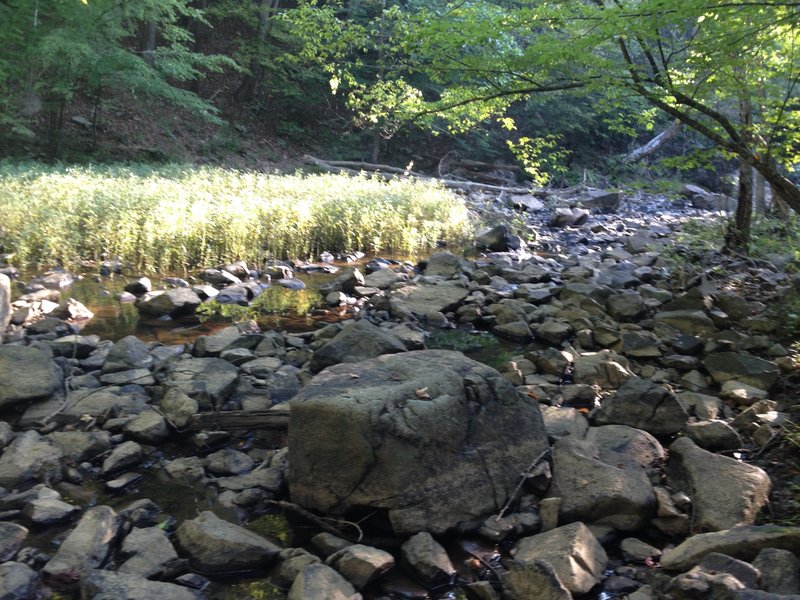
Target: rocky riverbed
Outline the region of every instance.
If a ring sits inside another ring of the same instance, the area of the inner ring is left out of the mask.
[[[567,599],[572,597],[689,598],[800,598],[800,528],[789,525],[799,458],[785,451],[798,440],[797,362],[790,345],[785,306],[796,290],[784,256],[763,260],[693,254],[674,243],[685,218],[712,218],[710,213],[661,201],[595,192],[552,206],[530,199],[474,199],[475,207],[497,225],[475,236],[482,252],[470,259],[442,251],[413,266],[391,261],[373,261],[369,270],[344,266],[323,289],[325,310],[343,319],[306,332],[263,330],[254,322],[241,322],[184,344],[162,344],[127,336],[114,342],[83,334],[73,326],[86,314],[67,300],[69,290],[10,304],[10,280],[0,274],[0,325],[16,319],[0,349],[0,530],[0,598],[72,597],[85,599],[214,598],[336,599],[371,598]],[[139,277],[129,281],[142,313],[173,318],[203,301],[198,291],[250,302],[267,281],[246,264],[204,271],[205,284],[178,283],[156,295]],[[480,343],[488,332],[518,349],[488,366],[453,350],[428,349],[432,330]],[[293,278],[282,267],[269,283]],[[44,306],[50,317],[28,318]]]

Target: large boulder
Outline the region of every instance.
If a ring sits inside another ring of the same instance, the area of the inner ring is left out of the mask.
[[[46,438],[41,437],[36,431],[28,430],[18,435],[4,451],[0,457],[0,486],[10,489],[28,487],[38,480],[43,480],[55,484],[61,480],[62,472],[61,466],[62,454],[60,450]]]
[[[50,354],[38,348],[13,345],[0,346],[0,404],[0,408],[17,404],[46,399],[61,389],[63,381],[63,372],[52,359]]]
[[[766,504],[771,487],[770,477],[760,468],[701,449],[690,438],[682,437],[675,441],[669,448],[668,476],[672,487],[684,491],[692,496],[694,513],[693,518],[696,531],[715,531],[728,529],[736,526],[753,524],[760,509]]]
[[[238,377],[238,371],[236,367],[227,361],[217,358],[185,358],[170,364],[163,384],[166,390],[175,389],[196,400],[201,410],[210,410],[219,407],[229,396],[235,388]]]
[[[453,351],[431,350],[388,355],[357,364],[336,365],[319,374],[290,401],[289,484],[292,500],[308,508],[339,514],[358,508],[385,509],[397,534],[411,534],[426,530],[436,535],[463,523],[500,510],[519,481],[520,474],[548,445],[538,403],[519,392],[495,370]]]
[[[143,600],[197,600],[197,594],[189,588],[171,583],[158,581],[151,581],[139,575],[116,572],[105,570],[93,569],[85,572],[80,579],[81,598],[101,598],[105,600],[126,600],[130,599]]]
[[[347,325],[327,343],[314,352],[310,366],[314,373],[334,364],[359,362],[385,354],[405,352],[406,348],[402,341],[389,332],[374,325],[369,321],[362,319]]]
[[[174,317],[185,315],[193,314],[195,310],[202,302],[200,298],[193,290],[186,288],[176,288],[165,291],[161,291],[151,292],[141,297],[135,304],[141,313],[156,318],[165,316]]]

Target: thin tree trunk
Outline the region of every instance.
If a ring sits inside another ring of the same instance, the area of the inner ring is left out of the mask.
[[[148,20],[143,27],[141,37],[141,53],[144,60],[151,66],[154,64],[155,58],[156,39],[157,29],[155,20]]]
[[[260,61],[260,57],[257,55],[252,58],[250,65],[250,72],[244,75],[242,82],[234,93],[236,100],[242,102],[247,102],[253,99],[256,94],[257,89],[264,76],[264,69]],[[258,23],[258,27],[256,35],[257,45],[257,52],[261,52],[265,46],[269,32],[271,28],[271,17],[280,8],[280,0],[260,0],[259,4]]]
[[[640,160],[654,153],[665,144],[676,136],[682,124],[677,118],[669,127],[660,133],[645,144],[631,151],[623,160],[623,162],[630,163]]]
[[[757,170],[753,169],[754,191],[754,196],[753,200],[754,204],[754,209],[757,214],[762,215],[766,214],[766,182],[763,176]]]
[[[723,252],[747,252],[749,246],[751,225],[753,210],[753,169],[749,162],[740,156],[739,163],[738,201],[734,221],[729,226],[725,241]],[[744,138],[750,139],[752,122],[752,107],[749,96],[743,93],[740,98],[740,120]]]

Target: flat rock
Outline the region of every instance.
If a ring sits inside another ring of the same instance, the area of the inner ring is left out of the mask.
[[[420,316],[435,312],[440,312],[444,313],[455,309],[465,299],[469,292],[466,288],[452,283],[441,282],[433,285],[409,285],[393,290],[390,294],[390,305],[391,313],[396,316],[409,316],[416,315]]]
[[[47,435],[51,443],[56,446],[64,457],[70,459],[76,463],[93,460],[110,449],[111,445],[109,433],[102,431],[57,431]]]
[[[177,530],[176,535],[177,542],[189,558],[193,568],[204,572],[221,573],[266,568],[278,555],[280,548],[264,538],[242,527],[221,519],[209,511],[203,511],[198,517],[183,522]]]
[[[723,384],[732,379],[768,391],[777,380],[780,374],[780,368],[774,363],[746,353],[730,352],[720,352],[709,355],[702,363],[716,382]]]
[[[63,373],[54,361],[49,353],[35,347],[12,345],[1,345],[0,350],[0,379],[3,383],[0,387],[0,408],[45,399],[56,393],[63,385]]]
[[[230,363],[220,358],[184,358],[169,365],[163,384],[166,390],[174,388],[197,401],[201,410],[212,410],[220,406],[230,395],[235,387],[239,375],[236,367]]]
[[[33,500],[27,504],[23,510],[23,514],[29,519],[31,523],[41,526],[54,524],[69,519],[81,510],[79,506],[74,505],[55,498],[42,498]]]
[[[672,571],[685,571],[697,565],[710,553],[717,552],[750,562],[765,548],[773,548],[787,550],[797,555],[800,551],[800,527],[791,527],[775,525],[762,525],[760,526],[741,526],[726,530],[698,534],[688,538],[676,547],[665,551],[660,561],[663,568]]]
[[[140,312],[151,317],[158,317],[167,316],[174,317],[192,314],[202,302],[199,296],[192,290],[188,288],[175,288],[166,291],[152,292],[146,294],[136,301],[136,305]]]
[[[341,363],[356,363],[383,355],[407,351],[405,345],[396,336],[364,319],[362,319],[347,325],[329,341],[313,353],[310,364],[312,372],[317,372],[329,366]]]
[[[97,569],[93,569],[85,572],[80,579],[81,598],[101,598],[105,600],[197,600],[197,594],[189,588],[171,583],[156,581],[151,581],[139,575]]]

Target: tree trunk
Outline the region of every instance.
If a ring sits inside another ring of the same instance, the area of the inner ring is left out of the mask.
[[[753,200],[754,204],[754,209],[757,214],[762,215],[766,214],[766,182],[764,178],[757,170],[753,169],[754,189],[754,196]]]
[[[141,42],[140,46],[143,59],[151,66],[154,64],[155,58],[156,39],[157,29],[155,20],[148,20],[143,26],[141,36]]]
[[[245,74],[242,81],[237,89],[234,93],[234,98],[240,102],[247,102],[252,100],[255,96],[258,87],[264,77],[264,69],[261,63],[259,54],[264,47],[266,43],[269,31],[271,27],[271,17],[280,8],[280,0],[259,0],[258,27],[256,35],[257,47],[257,54],[251,59],[249,73]]]
[[[668,128],[660,133],[645,144],[635,149],[624,158],[622,162],[631,163],[640,160],[654,153],[665,144],[676,136],[679,131],[682,124],[680,120],[676,119]]]
[[[729,228],[725,237],[725,245],[722,251],[728,253],[747,252],[750,240],[750,233],[753,209],[753,167],[743,156],[739,158],[739,172],[738,201],[734,221],[729,224]],[[744,93],[740,96],[739,107],[743,140],[750,141],[752,122],[752,107],[749,96]]]

